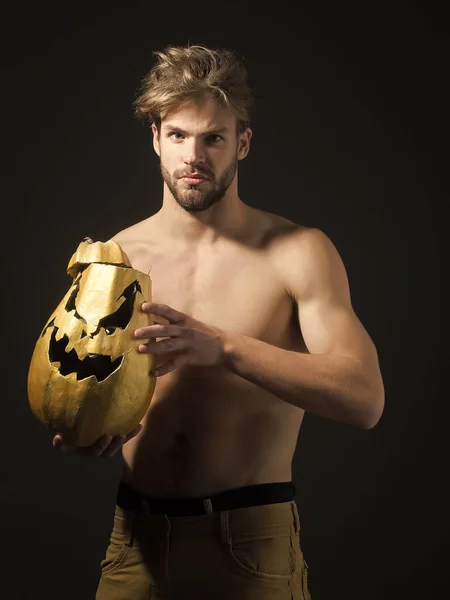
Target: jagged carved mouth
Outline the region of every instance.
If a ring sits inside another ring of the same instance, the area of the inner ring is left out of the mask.
[[[94,375],[99,383],[104,380],[120,366],[123,360],[123,355],[113,361],[109,355],[91,353],[81,360],[73,347],[68,353],[65,349],[69,343],[69,337],[64,333],[60,339],[56,339],[59,329],[55,324],[56,316],[45,326],[42,337],[51,326],[53,329],[49,344],[49,359],[52,364],[58,364],[58,369],[61,375],[66,376],[74,372],[78,381]],[[102,329],[109,335],[113,335],[116,329],[124,330],[131,320],[135,299],[137,292],[142,292],[138,281],[133,281],[118,298],[124,297],[126,299],[115,312],[100,319],[95,331],[88,335],[91,339],[95,338]],[[74,317],[86,323],[85,319],[78,312],[76,308],[76,297],[78,293],[80,284],[80,276],[74,284],[74,289],[65,307],[66,312],[74,311]],[[83,331],[81,337],[87,337],[87,333]]]
[[[75,372],[77,380],[84,379],[91,376],[95,376],[97,381],[101,382],[114,372],[120,365],[123,360],[123,356],[119,357],[113,362],[109,356],[100,354],[89,354],[82,360],[79,359],[77,352],[73,349],[68,352],[64,351],[70,341],[68,337],[65,333],[59,340],[55,339],[59,328],[54,327],[49,344],[49,357],[51,363],[59,363],[59,371],[61,375],[65,376]]]

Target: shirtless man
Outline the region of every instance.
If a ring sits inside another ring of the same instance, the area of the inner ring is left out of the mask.
[[[324,233],[243,203],[238,194],[238,164],[249,152],[251,136],[249,117],[251,98],[242,63],[230,52],[193,46],[185,48],[171,47],[160,53],[136,103],[138,114],[151,120],[155,153],[159,156],[164,183],[162,205],[157,213],[115,235],[135,268],[152,275],[153,299],[141,308],[154,316],[155,325],[135,331],[137,351],[155,355],[154,375],[159,377],[149,410],[138,429],[126,437],[105,436],[95,446],[82,450],[85,454],[110,456],[122,448],[124,469],[117,496],[113,530],[102,568],[96,600],[137,600],[152,598],[228,600],[301,600],[309,598],[306,566],[300,544],[299,523],[291,465],[305,411],[366,429],[376,426],[384,407],[384,389],[375,346],[352,308],[345,267],[334,245]],[[55,448],[66,449],[59,434],[53,439]]]

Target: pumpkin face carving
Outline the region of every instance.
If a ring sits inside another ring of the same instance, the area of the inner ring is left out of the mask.
[[[75,280],[46,324],[35,346],[28,373],[28,393],[30,406],[35,416],[53,431],[61,432],[66,439],[77,446],[91,445],[104,434],[126,434],[132,431],[142,419],[149,406],[157,380],[149,374],[153,364],[153,356],[137,353],[138,341],[132,336],[135,329],[152,324],[152,318],[141,311],[143,301],[151,301],[151,279],[148,275],[132,268],[127,257],[116,242],[94,243],[89,239],[81,243],[69,263],[67,271]]]

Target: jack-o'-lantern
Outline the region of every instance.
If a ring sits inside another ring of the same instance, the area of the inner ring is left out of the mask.
[[[153,324],[152,318],[141,310],[142,302],[151,301],[151,280],[148,274],[135,270],[120,245],[111,240],[103,244],[86,237],[68,263],[67,272],[73,279],[72,285],[45,325],[34,348],[28,372],[28,395],[32,413],[53,432],[60,432],[67,441],[77,446],[91,445],[104,434],[128,434],[137,426],[149,407],[157,379],[150,375],[154,356],[137,352],[139,342],[133,336],[134,329]]]

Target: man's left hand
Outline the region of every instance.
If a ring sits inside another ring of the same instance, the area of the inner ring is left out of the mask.
[[[221,365],[224,361],[224,332],[218,328],[199,321],[166,305],[151,303],[145,303],[141,306],[143,312],[165,319],[169,324],[156,324],[136,329],[134,333],[135,338],[144,341],[138,347],[139,353],[153,354],[159,364],[149,373],[153,376],[162,376],[185,364],[201,366]],[[164,354],[170,355],[170,359],[164,361]],[[158,341],[155,338],[165,338]]]

